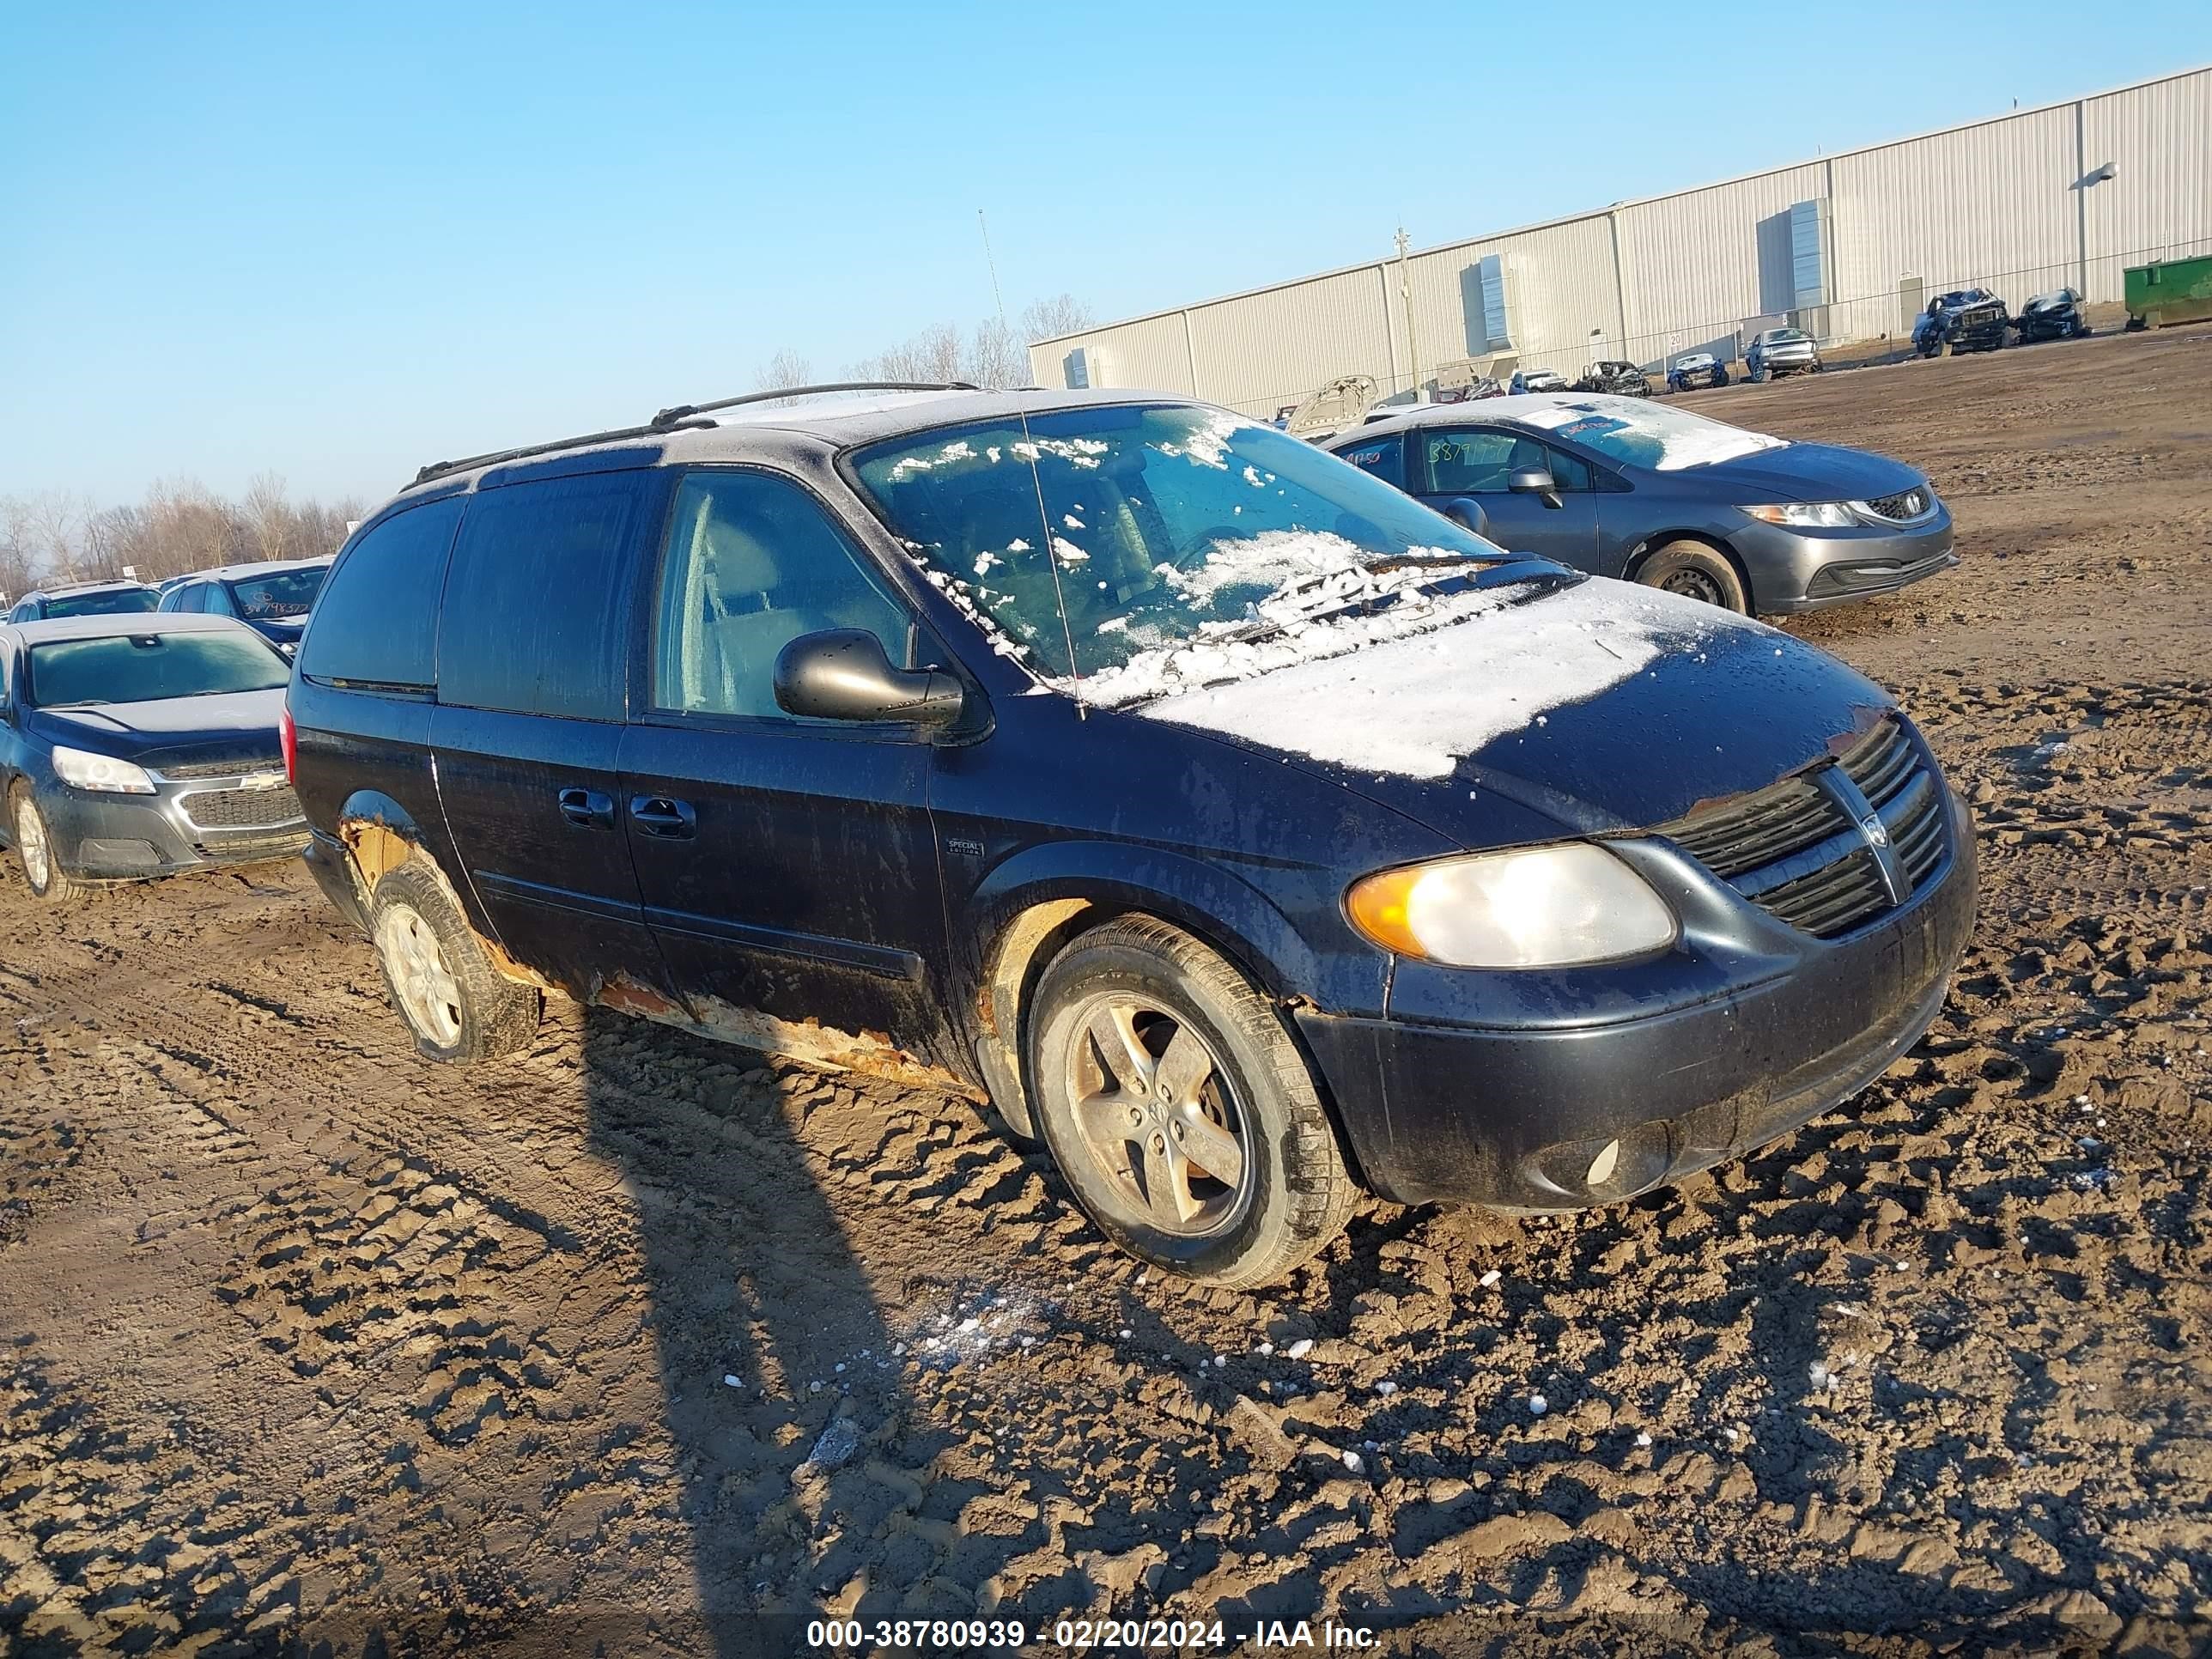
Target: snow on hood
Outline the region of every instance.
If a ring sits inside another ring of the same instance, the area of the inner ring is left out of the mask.
[[[1722,611],[1631,583],[1595,578],[1533,600],[1512,587],[1454,596],[1427,615],[1427,626],[1380,637],[1365,624],[1389,623],[1395,612],[1316,627],[1303,659],[1231,684],[1182,691],[1135,711],[1143,716],[1219,733],[1364,772],[1438,780],[1499,738],[1545,722],[1549,712],[1599,696],[1647,668],[1664,653],[1689,649],[1723,631],[1759,626]]]

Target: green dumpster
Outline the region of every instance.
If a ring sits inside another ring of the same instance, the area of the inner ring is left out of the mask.
[[[2212,318],[2212,254],[2129,268],[2124,271],[2124,295],[2131,328],[2157,327],[2166,324]]]

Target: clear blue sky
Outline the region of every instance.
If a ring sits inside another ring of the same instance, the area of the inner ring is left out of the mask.
[[[131,501],[155,477],[191,474],[225,493],[272,469],[301,493],[384,495],[426,459],[642,418],[661,404],[744,390],[778,347],[799,349],[823,374],[940,319],[970,325],[993,309],[975,211],[988,209],[1008,308],[1065,289],[1109,319],[1378,255],[1401,221],[1423,246],[2144,77],[2212,58],[2212,18],[2166,7],[2148,30],[2101,27],[2072,0],[1982,9],[1972,50],[1915,47],[1938,11],[1925,1],[1813,9],[1710,3],[1692,21],[1662,6],[1247,4],[612,6],[58,5],[0,0],[0,493],[61,488]]]

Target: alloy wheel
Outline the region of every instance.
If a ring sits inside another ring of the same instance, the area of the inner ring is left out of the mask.
[[[394,904],[386,910],[378,925],[378,945],[397,997],[406,1017],[420,1034],[448,1048],[459,1042],[462,1032],[461,993],[432,928],[410,904]]]
[[[1240,1217],[1249,1204],[1255,1173],[1248,1118],[1214,1054],[1197,1031],[1176,1014],[1135,996],[1111,993],[1095,1002],[1071,1043],[1067,1061],[1067,1096],[1085,1154],[1121,1204],[1145,1224],[1170,1236],[1191,1239],[1218,1233]]]
[[[49,885],[52,876],[52,854],[42,822],[32,801],[26,796],[18,799],[15,810],[15,842],[27,881],[34,891],[42,891]]]

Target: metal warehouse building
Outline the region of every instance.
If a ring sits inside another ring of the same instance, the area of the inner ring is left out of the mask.
[[[1752,331],[1788,321],[1833,342],[1906,334],[1926,295],[1959,287],[1985,286],[2016,307],[2032,294],[2071,285],[2094,301],[2119,300],[2124,265],[2212,251],[2212,66],[2098,94],[1689,190],[1365,264],[1037,342],[1029,349],[1036,383],[1177,390],[1267,417],[1341,375],[1369,374],[1386,396],[1486,370],[1544,366],[1571,376],[1597,358],[1628,358],[1649,368],[1698,349],[1732,357]]]

